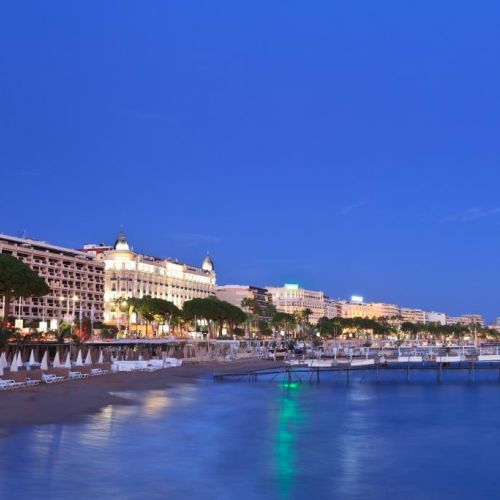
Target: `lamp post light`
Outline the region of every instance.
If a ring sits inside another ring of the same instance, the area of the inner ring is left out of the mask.
[[[60,323],[64,320],[63,305],[64,300],[64,296],[61,295],[59,298],[60,304],[60,311],[61,317],[58,321],[57,323],[57,327],[58,337],[60,336]]]
[[[78,300],[78,296],[74,295],[72,298],[72,313],[71,332],[72,336],[73,334],[73,325],[75,321],[75,307],[76,303]]]
[[[127,313],[127,326],[126,335],[128,336],[130,325],[130,314],[128,314],[128,308],[129,308],[128,302],[124,297],[119,303],[119,309],[120,313],[126,313]],[[120,315],[121,318],[121,314]]]

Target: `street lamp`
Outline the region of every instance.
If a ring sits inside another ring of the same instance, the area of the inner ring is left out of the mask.
[[[124,313],[127,312],[127,328],[126,335],[128,336],[130,325],[130,316],[128,313],[129,306],[128,302],[124,297],[119,304],[119,309],[120,313]]]
[[[75,320],[75,305],[78,300],[78,296],[74,295],[72,298],[73,305],[72,306],[72,317],[71,330],[71,334],[73,334],[73,324]]]
[[[60,324],[64,319],[63,306],[63,302],[65,297],[61,295],[59,298],[61,305],[60,303],[61,312],[61,316],[62,316],[60,320],[58,320],[57,326],[58,336],[59,338],[60,332]]]

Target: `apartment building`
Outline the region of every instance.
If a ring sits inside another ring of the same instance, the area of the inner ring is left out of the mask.
[[[332,307],[331,299],[325,296],[323,291],[315,291],[302,288],[295,282],[290,284],[286,284],[282,287],[278,287],[270,286],[266,287],[272,297],[273,302],[278,311],[294,314],[309,308],[312,312],[309,320],[311,324],[316,324],[321,317],[335,317],[327,315],[336,313],[337,309]]]
[[[402,322],[421,323],[425,323],[425,314],[423,310],[419,309],[410,308],[402,307],[400,310],[400,317]]]
[[[424,323],[426,324],[433,323],[437,323],[442,325],[451,324],[447,321],[452,318],[447,316],[445,313],[432,311],[429,312],[425,311],[424,314]]]
[[[81,315],[99,321],[103,319],[104,305],[104,263],[83,252],[50,244],[45,242],[26,238],[21,238],[0,234],[0,253],[12,255],[26,264],[41,277],[45,280],[50,288],[50,293],[43,297],[24,298],[12,300],[10,307],[10,315],[23,320],[38,320],[47,322],[47,328],[57,328],[56,320],[71,321]],[[0,309],[0,316],[4,314],[3,300]]]
[[[379,318],[393,319],[399,317],[400,311],[399,307],[393,304],[379,303],[378,302],[366,303],[359,301],[340,301],[340,316],[344,318],[355,318],[357,317],[374,319]]]
[[[242,306],[242,302],[246,299],[255,300],[259,307],[260,313],[259,317],[263,320],[267,320],[271,319],[271,306],[273,305],[272,296],[267,289],[259,287],[247,285],[223,285],[216,288],[216,296],[221,300],[223,300],[243,309],[245,312],[249,312],[248,308]]]
[[[448,317],[448,324],[472,325],[478,325],[483,327],[485,323],[482,315],[478,314],[466,314],[461,316],[453,317]]]

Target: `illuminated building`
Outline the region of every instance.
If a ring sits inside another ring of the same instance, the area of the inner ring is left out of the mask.
[[[398,306],[393,304],[379,303],[365,303],[358,300],[353,301],[351,298],[351,301],[340,301],[340,316],[344,318],[354,318],[358,317],[374,319],[381,318],[392,319],[396,317],[399,317],[400,311]]]
[[[271,294],[273,302],[277,310],[291,314],[299,313],[306,309],[310,309],[312,313],[309,319],[311,324],[316,324],[321,317],[334,317],[337,313],[337,307],[333,307],[333,301],[328,297],[326,297],[322,291],[314,291],[300,288],[298,284],[286,284],[282,287],[266,287]]]
[[[425,314],[423,310],[419,309],[408,308],[402,307],[400,311],[401,322],[420,323],[425,323]]]
[[[121,307],[121,302],[129,298],[140,298],[147,296],[164,299],[172,302],[181,309],[185,301],[195,298],[202,298],[215,295],[216,281],[215,269],[211,258],[207,255],[203,261],[201,268],[190,266],[173,259],[159,258],[138,253],[132,250],[123,232],[120,233],[112,249],[99,252],[99,245],[85,245],[85,251],[92,252],[98,252],[97,257],[103,260],[105,267],[105,289],[104,293],[105,307],[105,322],[118,322],[125,321],[126,314]]]
[[[446,325],[447,323],[447,319],[448,319],[446,314],[441,312],[436,312],[433,311],[429,312],[424,312],[424,323],[428,324],[433,323],[437,323],[442,325]]]
[[[53,245],[37,240],[0,235],[0,253],[10,254],[26,264],[40,276],[44,279],[50,288],[50,293],[42,297],[35,297],[12,300],[10,307],[10,314],[16,318],[47,321],[47,325],[41,329],[56,329],[57,325],[52,320],[63,320],[70,321],[80,316],[80,309],[82,316],[99,321],[103,319],[104,303],[104,264],[90,255],[80,251]],[[0,315],[4,315],[3,300]]]
[[[452,316],[447,317],[447,324],[451,325],[454,324],[458,324],[467,326],[470,325],[477,325],[484,326],[484,318],[479,314],[467,314],[462,316],[454,317],[450,317]]]

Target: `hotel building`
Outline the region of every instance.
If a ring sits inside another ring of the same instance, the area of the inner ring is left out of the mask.
[[[269,292],[272,296],[273,303],[278,311],[294,314],[309,308],[312,312],[309,320],[311,324],[316,324],[321,317],[334,317],[332,314],[336,315],[337,309],[332,307],[331,299],[325,296],[322,291],[313,291],[300,288],[298,284],[286,284],[282,287],[266,287]]]
[[[54,320],[60,320],[71,321],[81,315],[99,321],[103,319],[104,305],[104,264],[92,256],[80,251],[53,245],[40,241],[31,239],[14,237],[0,234],[0,253],[10,254],[26,264],[42,278],[44,279],[50,288],[49,294],[43,297],[24,298],[12,300],[10,307],[10,315],[22,320],[40,320],[48,323],[42,329],[56,329],[57,325]],[[0,308],[0,315],[4,315],[3,299]]]
[[[207,255],[202,264],[201,268],[190,266],[173,259],[159,258],[138,253],[132,250],[123,232],[121,232],[112,249],[101,251],[103,245],[87,245],[83,248],[89,253],[96,252],[96,258],[103,260],[105,270],[104,305],[104,318],[106,322],[114,323],[126,321],[126,313],[120,310],[120,302],[129,298],[141,298],[145,296],[150,296],[167,300],[182,308],[184,302],[194,298],[202,298],[215,295],[216,285],[216,275],[212,259]]]
[[[429,312],[424,312],[424,323],[426,324],[435,323],[443,325],[447,325],[447,319],[448,319],[446,314],[441,312],[436,312],[433,311]]]
[[[476,314],[467,314],[462,316],[454,317],[451,316],[447,317],[447,324],[450,325],[456,324],[465,325],[474,325],[476,324],[480,326],[484,326],[484,319],[482,315]]]
[[[350,302],[346,301],[340,301],[340,316],[344,318],[355,318],[357,317],[374,319],[383,317],[389,320],[400,316],[400,310],[398,306],[393,304],[379,303],[366,303],[359,301],[351,301]]]
[[[419,323],[425,323],[425,314],[423,310],[419,309],[408,308],[402,307],[400,310],[400,317],[402,322]]]

